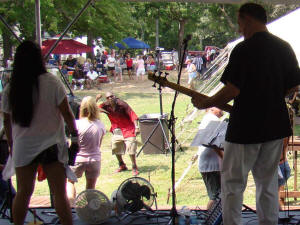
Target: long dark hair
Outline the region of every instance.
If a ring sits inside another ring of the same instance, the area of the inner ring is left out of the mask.
[[[44,61],[42,55],[40,46],[35,43],[31,41],[24,41],[17,47],[14,60],[12,76],[11,77],[9,95],[9,104],[12,114],[12,121],[17,124],[23,127],[29,127],[33,117],[34,111],[34,107],[38,99],[39,95],[39,91],[38,76],[46,72]]]

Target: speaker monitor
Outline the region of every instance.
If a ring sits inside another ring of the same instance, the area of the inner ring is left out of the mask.
[[[162,116],[159,114],[143,114],[139,119],[140,129],[141,133],[141,137],[143,145],[143,153],[146,154],[156,154],[165,153],[168,148],[167,142],[168,144],[169,140],[169,132],[167,123],[168,115],[169,114],[163,114]],[[155,132],[154,130],[152,137],[151,134],[155,127],[156,127]],[[166,139],[164,136],[163,131],[164,131],[166,135]],[[161,126],[159,122],[159,118],[160,118],[161,124]],[[149,136],[151,138],[148,140]]]

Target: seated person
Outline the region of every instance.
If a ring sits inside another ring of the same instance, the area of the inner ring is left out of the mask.
[[[64,65],[68,65],[67,66],[68,71],[73,71],[75,67],[76,63],[77,65],[77,61],[76,59],[71,56],[73,55],[69,55],[67,59],[64,63]]]
[[[73,74],[73,78],[72,83],[74,91],[75,90],[80,87],[80,89],[84,89],[85,77],[82,70],[77,66],[76,65],[75,70]]]
[[[84,75],[85,75],[89,72],[91,67],[93,67],[92,63],[90,58],[87,58],[83,66],[83,71]]]
[[[67,65],[63,65],[61,71],[62,74],[67,81],[68,79],[68,72]]]
[[[94,71],[93,67],[91,67],[89,72],[87,72],[86,77],[87,77],[86,84],[88,87],[89,88],[93,87],[95,85],[97,86],[99,84],[98,79],[98,73],[95,71]]]

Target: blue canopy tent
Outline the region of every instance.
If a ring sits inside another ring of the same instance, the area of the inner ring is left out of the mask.
[[[128,48],[135,49],[149,49],[150,47],[149,45],[141,41],[134,39],[136,38],[129,37],[127,38],[126,38],[122,40],[128,47]]]

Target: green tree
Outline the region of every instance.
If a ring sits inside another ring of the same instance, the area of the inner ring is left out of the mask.
[[[159,19],[159,45],[165,48],[170,50],[174,48],[180,49],[183,40],[186,33],[194,33],[198,25],[197,25],[200,20],[199,15],[203,14],[203,4],[195,3],[170,2],[168,3],[164,2],[156,3],[150,2],[152,3],[135,3],[134,7],[136,10],[133,16],[137,21],[137,22],[143,26],[143,38],[146,42],[151,44],[151,46],[155,46],[156,31],[155,23],[156,19]]]
[[[237,19],[237,12],[240,5],[236,4],[214,4],[171,2],[168,3],[164,2],[149,3],[132,3],[134,10],[132,15],[139,24],[141,28],[137,32],[137,36],[154,46],[155,44],[155,19],[159,17],[160,35],[159,33],[160,45],[167,49],[171,49],[175,46],[179,46],[183,38],[187,34],[192,34],[192,39],[189,44],[189,49],[196,50],[202,49],[208,45],[213,45],[221,47],[225,47],[228,42],[240,36],[238,32]],[[267,4],[269,5],[264,5],[267,10],[270,21],[298,7],[294,5],[281,5]]]
[[[105,46],[112,46],[114,42],[119,41],[123,37],[128,35],[131,31],[133,27],[132,24],[133,22],[131,18],[130,11],[126,9],[129,7],[128,3],[124,3],[114,0],[105,0],[101,1],[97,1],[88,8],[81,16],[78,20],[73,26],[71,31],[74,36],[82,36],[86,35],[88,38],[88,45],[92,46],[95,40],[101,37]],[[87,2],[82,0],[67,0],[63,1],[59,0],[54,0],[56,9],[57,7],[58,13],[65,19],[59,23],[59,27],[64,27],[71,21],[74,16],[83,6]],[[93,54],[88,57],[94,58]]]
[[[15,32],[21,39],[32,40],[36,40],[35,12],[35,0],[12,0],[2,3],[0,7],[0,14],[4,19],[12,28]],[[7,59],[12,56],[12,48],[18,44],[18,42],[5,26],[1,22],[1,32],[3,41],[4,57],[3,61],[5,65]],[[41,3],[41,20],[44,25],[44,29],[51,30],[51,27],[54,24],[53,19],[55,12],[53,7],[52,0],[42,0]],[[51,26],[48,26],[49,23]]]

